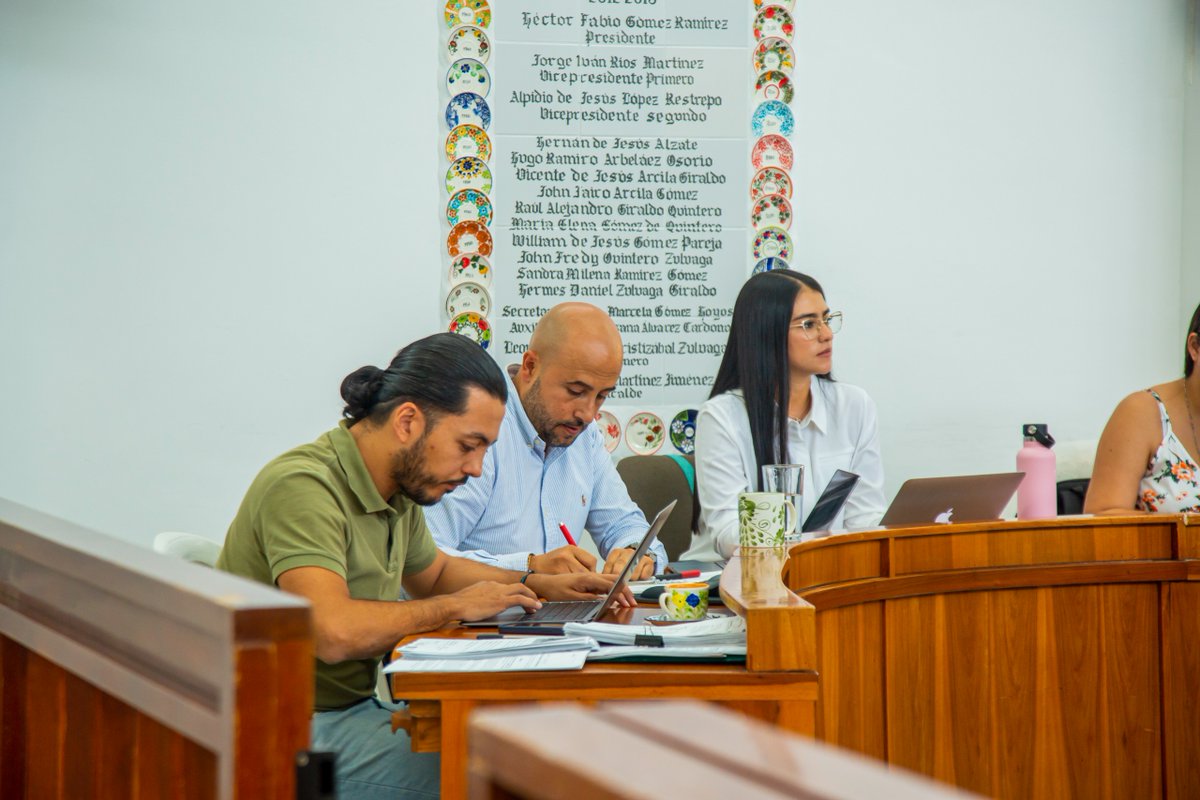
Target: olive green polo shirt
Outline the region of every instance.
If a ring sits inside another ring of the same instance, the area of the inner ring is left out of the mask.
[[[281,574],[296,567],[322,567],[344,578],[354,599],[398,601],[403,575],[420,572],[433,564],[437,551],[420,507],[399,493],[386,502],[377,490],[345,421],[313,442],[296,448],[269,462],[252,482],[229,530],[216,567],[273,586]],[[315,706],[318,711],[339,709],[374,695],[379,659],[362,659],[329,664],[317,660]]]

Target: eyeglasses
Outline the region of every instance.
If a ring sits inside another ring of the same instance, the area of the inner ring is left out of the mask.
[[[842,326],[843,318],[842,312],[833,312],[820,319],[808,318],[793,322],[789,327],[800,332],[804,339],[813,340],[818,336],[821,326],[827,327],[831,335],[839,332]]]

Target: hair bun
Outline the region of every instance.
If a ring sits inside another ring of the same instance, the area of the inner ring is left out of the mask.
[[[364,366],[354,371],[343,380],[339,392],[346,404],[342,415],[354,423],[366,417],[374,406],[386,375],[385,371],[373,366]]]

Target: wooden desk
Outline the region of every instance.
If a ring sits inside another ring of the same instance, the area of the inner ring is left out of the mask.
[[[888,529],[835,536],[797,545],[789,551],[784,582],[812,609],[804,624],[800,656],[820,673],[817,737],[980,793],[1000,797],[1200,797],[1200,571],[1200,516],[1153,515],[1118,517],[1072,517],[1032,522],[997,522]],[[770,624],[786,607],[750,599],[745,610]],[[750,656],[779,659],[770,641],[750,638]],[[738,568],[731,563],[722,581],[739,579]],[[815,634],[815,649],[808,651],[808,624]]]
[[[798,733],[814,733],[817,690],[815,673],[810,672],[754,672],[740,665],[684,664],[591,663],[580,671],[500,673],[402,673],[391,676],[394,696],[410,701],[408,713],[397,720],[410,734],[415,752],[441,752],[441,786],[443,798],[465,798],[467,787],[467,717],[474,708],[507,703],[564,701],[587,702],[623,699],[704,699]],[[474,636],[463,628],[449,628],[434,634],[442,636]],[[622,610],[620,619],[631,620],[648,612],[641,610]]]

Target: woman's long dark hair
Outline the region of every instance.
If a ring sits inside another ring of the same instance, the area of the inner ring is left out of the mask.
[[[1192,334],[1200,335],[1200,305],[1198,305],[1194,312],[1189,325],[1188,333],[1185,337],[1184,368],[1184,374],[1185,378],[1190,377],[1194,368],[1194,361],[1187,349],[1187,339]]]
[[[787,412],[790,393],[790,373],[788,357],[789,328],[797,294],[806,288],[824,296],[824,290],[813,277],[791,270],[773,270],[752,276],[743,286],[736,300],[727,344],[710,396],[714,397],[734,389],[741,389],[747,410],[758,475],[751,483],[752,488],[762,489],[761,466],[787,461]],[[826,380],[833,380],[830,374],[818,376]]]

